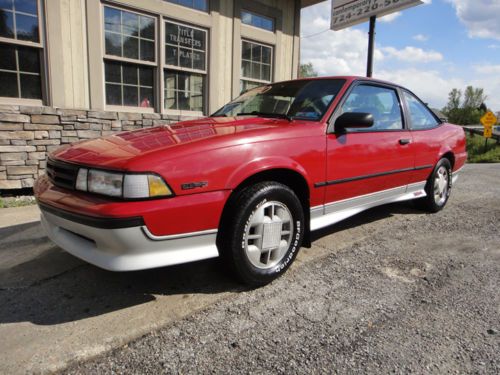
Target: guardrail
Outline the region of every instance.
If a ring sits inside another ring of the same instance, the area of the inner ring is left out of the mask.
[[[471,136],[477,134],[482,136],[484,134],[484,130],[482,125],[471,125],[469,126],[463,126],[464,130],[464,131],[468,132]],[[497,144],[500,143],[500,130],[496,130],[496,129],[500,129],[499,127],[494,127],[494,130],[491,138],[496,140]]]

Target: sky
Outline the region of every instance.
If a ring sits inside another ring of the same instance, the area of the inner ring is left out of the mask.
[[[425,0],[425,4],[403,10],[378,19],[376,27],[376,42],[373,77],[401,84],[411,90],[432,107],[441,108],[445,106],[448,100],[448,94],[454,87],[463,90],[469,85],[483,88],[487,96],[486,104],[491,110],[500,111],[500,0]],[[301,32],[301,63],[311,62],[318,75],[366,75],[366,67],[368,36],[368,22],[338,31],[329,31],[331,7],[330,0],[302,9]]]

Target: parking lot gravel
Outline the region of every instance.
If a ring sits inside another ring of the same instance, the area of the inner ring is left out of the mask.
[[[377,225],[375,231],[344,246],[336,246],[336,235],[326,232],[316,234],[315,246],[325,249],[325,256],[291,268],[284,277],[263,288],[238,292],[205,309],[140,338],[112,352],[65,370],[70,374],[105,373],[253,373],[436,373],[500,373],[500,164],[468,166],[456,185],[446,209],[437,214],[427,214],[413,208],[411,204],[395,204],[370,210],[340,225],[348,228]]]

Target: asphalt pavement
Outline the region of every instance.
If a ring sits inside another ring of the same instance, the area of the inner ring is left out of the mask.
[[[38,223],[19,225],[7,232],[0,230],[0,373],[63,371],[69,373],[375,373],[500,373],[500,164],[467,166],[453,190],[448,206],[438,214],[426,214],[405,203],[375,208],[318,233],[311,249],[302,249],[298,260],[285,276],[263,288],[249,290],[234,282],[214,260],[155,270],[129,273],[110,273],[80,262],[51,244],[40,231]]]

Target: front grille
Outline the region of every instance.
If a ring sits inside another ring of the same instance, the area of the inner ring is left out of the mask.
[[[74,190],[79,167],[71,164],[53,160],[48,158],[47,164],[47,168],[46,172],[51,182],[53,182],[56,186],[68,189]]]

